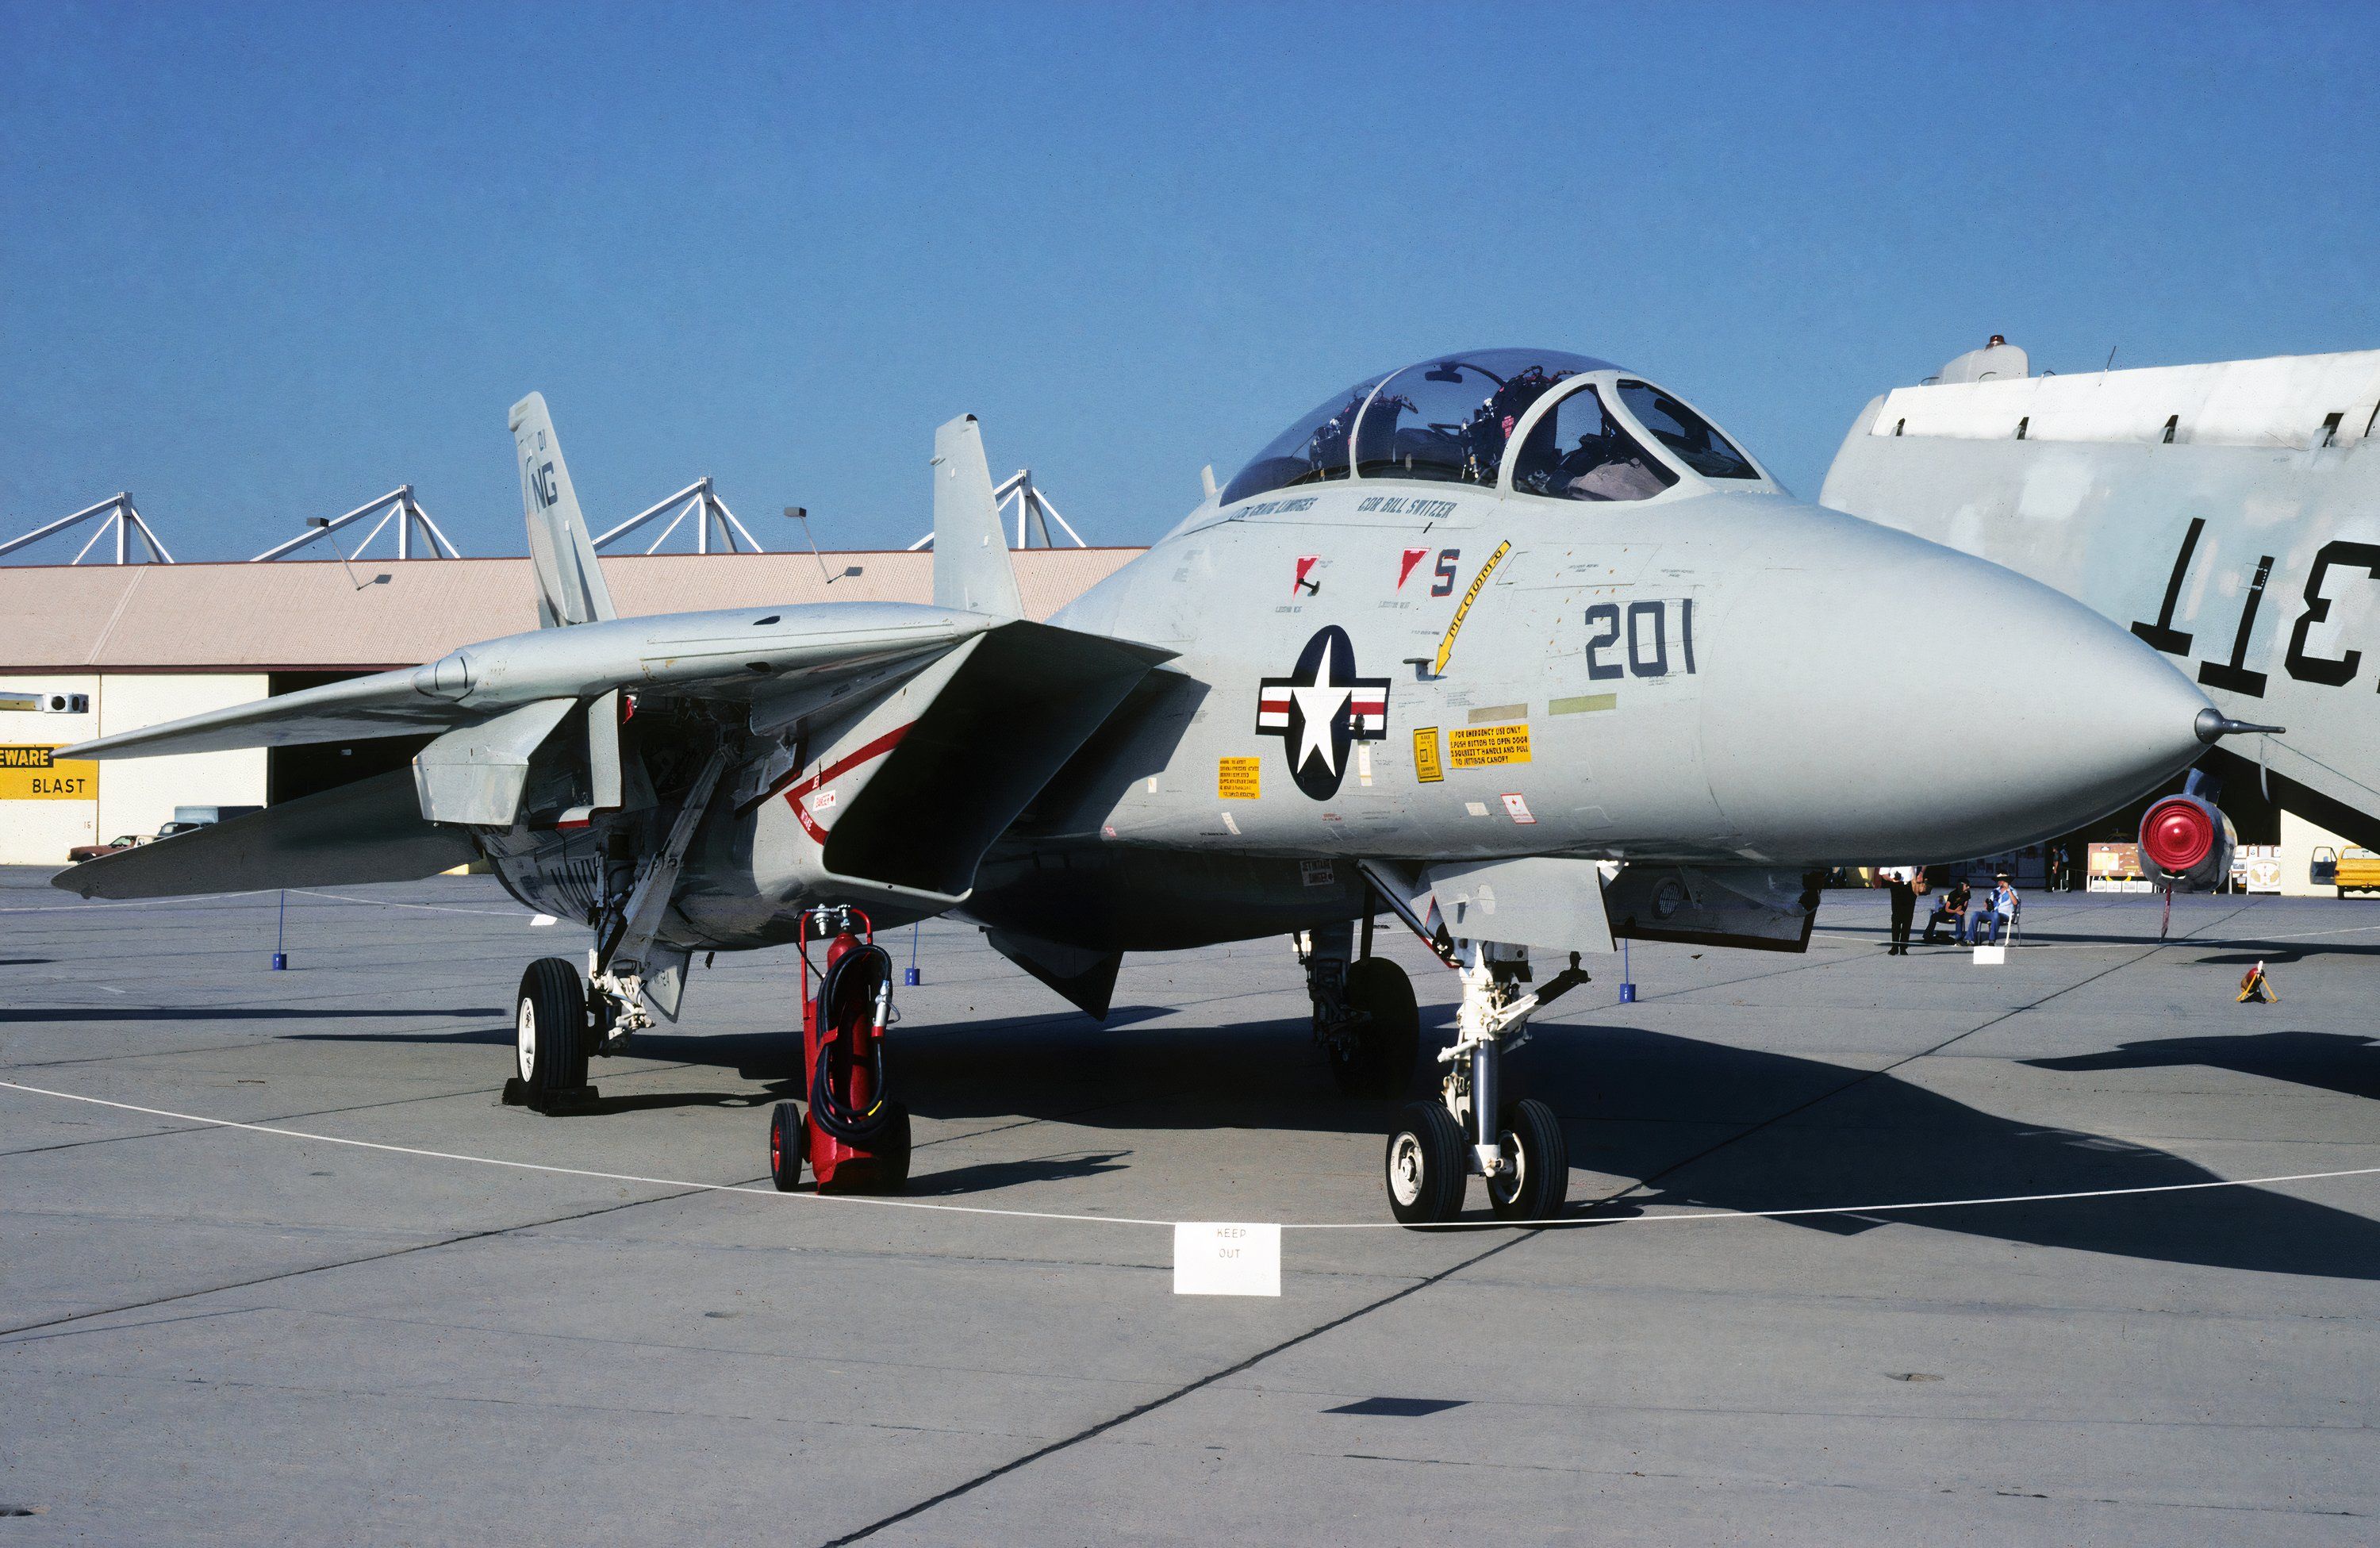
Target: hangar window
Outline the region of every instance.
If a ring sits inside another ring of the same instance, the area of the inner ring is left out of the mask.
[[[1532,405],[1558,384],[1581,372],[1612,369],[1606,362],[1551,350],[1494,349],[1445,356],[1412,366],[1390,378],[1375,395],[1356,431],[1356,475],[1367,479],[1412,479],[1495,485],[1512,431]]]
[[[1350,441],[1357,414],[1380,378],[1377,375],[1332,396],[1265,446],[1222,490],[1219,503],[1227,506],[1272,490],[1348,476]]]
[[[1621,402],[1638,422],[1693,471],[1711,479],[1756,480],[1761,475],[1716,429],[1691,409],[1658,388],[1641,381],[1622,380],[1618,387]]]
[[[1559,401],[1536,425],[1515,457],[1513,487],[1520,492],[1582,501],[1634,501],[1657,495],[1676,483],[1678,475],[1649,454],[1608,410],[1595,387],[1583,387]]]

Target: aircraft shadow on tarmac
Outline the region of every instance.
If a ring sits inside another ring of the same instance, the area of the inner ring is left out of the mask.
[[[1123,1158],[1132,1153],[1127,1150],[1085,1152],[1000,1163],[978,1164],[929,1173],[914,1170],[905,1192],[910,1197],[940,1197],[961,1196],[1028,1184],[1088,1176],[1126,1169]],[[926,1165],[930,1165],[930,1152],[927,1152]]]
[[[2282,1080],[2365,1098],[2380,1098],[2380,1041],[2359,1034],[2288,1030],[2265,1033],[2150,1040],[2125,1043],[2114,1050],[2095,1054],[2023,1061],[2036,1067],[2063,1071],[2097,1071],[2167,1067],[2199,1066]]]
[[[1726,1047],[1632,1028],[1573,1027],[1534,1043],[1533,1090],[1565,1115],[1573,1165],[1646,1179],[1653,1194],[1628,1203],[1750,1211],[1890,1203],[2159,1187],[2216,1180],[2216,1175],[2180,1156],[2127,1140],[2015,1120],[1969,1105],[1904,1079],[1771,1052]],[[2147,1260],[2274,1273],[2380,1280],[2380,1222],[2266,1189],[2226,1187],[2170,1194],[1794,1219],[1803,1227],[1849,1233],[1891,1223]],[[1788,1115],[1742,1140],[1679,1164],[1774,1112]]]
[[[1549,1101],[1564,1119],[1573,1166],[1641,1181],[1650,1189],[1594,1212],[1615,1216],[1654,1206],[1739,1211],[1886,1204],[2210,1182],[2216,1175],[2175,1154],[2124,1140],[2034,1124],[1988,1113],[1887,1074],[1627,1027],[1540,1022],[1533,1042],[1507,1061],[1514,1093]],[[1100,1026],[1069,1013],[978,1021],[892,1037],[888,1056],[892,1090],[919,1116],[948,1120],[1022,1116],[1091,1127],[1240,1127],[1385,1133],[1397,1103],[1343,1099],[1331,1087],[1303,1018],[1211,1027],[1177,1016],[1166,1026],[1120,1036],[1113,1023],[1172,1014],[1134,1006]],[[2172,1194],[1977,1206],[1900,1214],[1800,1216],[1790,1224],[1846,1236],[1900,1222],[2009,1241],[2256,1272],[2380,1280],[2380,1222],[2264,1188],[2225,1188]],[[640,1037],[635,1055],[644,1061],[732,1067],[771,1091],[656,1095],[659,1104],[754,1105],[797,1093],[793,1035],[778,1032]],[[2061,1070],[2184,1062],[2301,1070],[2340,1067],[2350,1052],[2328,1042],[2286,1042],[2242,1053],[2250,1039],[2187,1039],[2172,1059],[2138,1050],[2039,1063]],[[946,1196],[1120,1168],[1124,1151],[931,1172],[930,1150],[921,1152],[912,1191]],[[365,1033],[353,1040],[445,1042],[439,1034]],[[591,1107],[594,1115],[649,1101],[625,1096]],[[2351,1089],[2373,1095],[2367,1066]]]
[[[2380,945],[2342,943],[2326,943],[2303,945],[2248,942],[2210,943],[2231,948],[2223,954],[2197,957],[2196,964],[2208,965],[2249,966],[2258,962],[2273,965],[2286,965],[2325,956],[2353,957],[2380,957]]]
[[[1788,1054],[1717,1044],[1634,1028],[1541,1024],[1535,1040],[1506,1065],[1517,1092],[1547,1099],[1564,1118],[1573,1165],[1645,1181],[1654,1190],[1606,1213],[1658,1206],[1742,1211],[1908,1202],[2208,1182],[2216,1175],[2154,1146],[2002,1117],[1892,1077]],[[976,1024],[963,1036],[920,1040],[904,1047],[893,1074],[913,1110],[939,1118],[1031,1115],[1085,1126],[1180,1127],[1219,1125],[1384,1132],[1393,1103],[1348,1102],[1332,1092],[1302,1018],[1214,1029],[1181,1025],[1122,1039],[1076,1019]],[[2380,1224],[2325,1205],[2255,1188],[2214,1188],[2172,1195],[1979,1206],[1901,1215],[1797,1217],[1795,1225],[1845,1235],[1900,1221],[2000,1239],[2180,1263],[2362,1279],[2380,1279]],[[1737,1144],[1725,1141],[1780,1113],[1791,1115]]]

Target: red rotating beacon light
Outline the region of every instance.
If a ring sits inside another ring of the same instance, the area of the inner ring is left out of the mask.
[[[808,1113],[790,1101],[777,1103],[771,1116],[770,1145],[771,1175],[780,1191],[796,1187],[806,1159],[819,1192],[894,1192],[905,1186],[912,1145],[907,1111],[888,1095],[882,1054],[883,1035],[891,1018],[892,961],[874,941],[872,922],[860,908],[839,907],[806,910],[801,920],[804,995],[801,1064]],[[808,948],[817,921],[816,938],[827,938],[821,963],[814,964]]]
[[[2178,796],[2155,804],[2145,815],[2139,835],[2141,846],[2152,860],[2168,872],[2184,873],[2197,866],[2214,847],[2218,831],[2215,818],[2200,801]]]

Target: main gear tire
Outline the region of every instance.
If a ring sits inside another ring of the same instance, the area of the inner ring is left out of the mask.
[[[807,1130],[798,1106],[791,1102],[778,1102],[772,1109],[769,1139],[770,1173],[776,1190],[793,1191],[799,1184],[808,1141]]]
[[[1533,1098],[1508,1104],[1501,1115],[1500,1140],[1509,1169],[1488,1180],[1491,1209],[1498,1218],[1514,1221],[1546,1220],[1558,1215],[1566,1201],[1568,1176],[1566,1140],[1559,1119],[1548,1105]]]
[[[565,958],[549,957],[536,960],[526,969],[518,989],[516,1009],[516,1075],[524,1103],[545,1113],[581,1096],[587,1086],[589,1031],[586,981],[577,964]]]
[[[1387,1188],[1392,1214],[1400,1225],[1422,1227],[1450,1222],[1459,1214],[1463,1201],[1467,1175],[1464,1135],[1442,1104],[1435,1102],[1415,1102],[1403,1108],[1398,1127],[1389,1138],[1384,1161]]]
[[[1391,1098],[1408,1091],[1419,1053],[1419,1012],[1410,979],[1402,968],[1384,957],[1366,957],[1348,965],[1343,991],[1348,1008],[1360,1014],[1345,1034],[1325,1044],[1333,1079],[1344,1095],[1366,1098]]]

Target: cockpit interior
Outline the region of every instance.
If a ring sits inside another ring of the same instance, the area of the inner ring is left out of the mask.
[[[1765,474],[1716,428],[1676,396],[1601,360],[1555,351],[1499,348],[1439,356],[1336,393],[1270,442],[1221,490],[1219,502],[1226,506],[1265,493],[1330,480],[1411,480],[1460,482],[1547,497],[1591,502],[1645,500],[1668,492],[1688,473],[1703,480],[1765,481]]]

